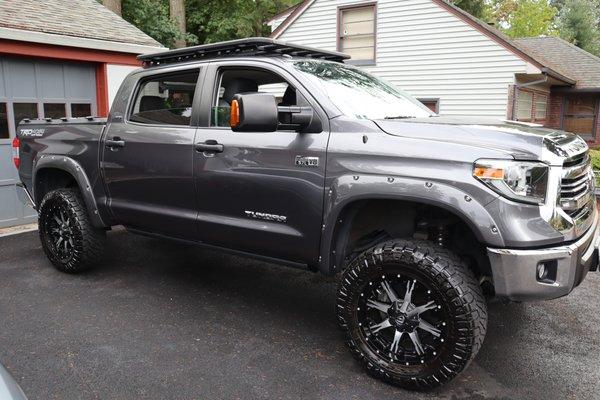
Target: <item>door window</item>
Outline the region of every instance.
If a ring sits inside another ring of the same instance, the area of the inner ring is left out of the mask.
[[[598,100],[592,96],[580,95],[576,97],[568,97],[566,98],[563,129],[567,131],[590,136],[594,135],[594,127],[597,116],[598,104]]]
[[[279,106],[289,106],[303,104],[307,104],[303,97],[285,80],[278,75],[269,71],[257,69],[228,69],[220,74],[219,83],[219,89],[215,97],[211,111],[211,126],[226,127],[230,127],[230,108],[234,95],[245,93],[265,93],[272,94],[276,99]]]
[[[133,122],[145,124],[174,125],[189,126],[191,121],[192,105],[199,73],[198,71],[184,71],[186,72],[177,73],[150,78],[142,81],[139,87],[131,114],[129,120]]]

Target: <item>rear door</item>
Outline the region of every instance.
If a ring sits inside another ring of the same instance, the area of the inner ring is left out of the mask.
[[[134,94],[127,104],[114,103],[117,110],[128,110],[124,115],[113,113],[104,136],[104,145],[101,165],[109,197],[109,207],[117,221],[130,228],[186,239],[195,239],[196,207],[193,174],[195,125],[193,111],[202,69],[196,68],[187,69],[179,67],[169,72],[151,73],[146,72],[139,80],[125,83]],[[128,94],[126,86],[122,91]]]
[[[234,133],[228,125],[229,103],[233,95],[240,92],[265,92],[274,94],[283,105],[293,105],[299,101],[314,108],[324,127],[328,127],[326,116],[302,86],[284,69],[270,63],[234,61],[212,62],[206,74],[199,128],[197,132],[194,169],[198,203],[198,236],[203,242],[262,255],[304,263],[312,263],[317,261],[322,219],[328,129],[318,133],[302,134],[289,130],[265,133],[253,132]],[[302,161],[312,160],[310,164]]]

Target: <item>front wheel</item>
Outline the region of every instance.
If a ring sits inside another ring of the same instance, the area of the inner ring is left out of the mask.
[[[466,264],[448,250],[429,242],[412,240],[392,240],[375,245],[351,261],[342,277],[337,300],[338,321],[346,336],[348,345],[355,356],[369,373],[382,380],[410,389],[436,387],[451,380],[465,368],[475,356],[482,344],[485,335],[487,322],[487,308],[480,286]]]
[[[100,257],[103,251],[106,234],[104,230],[96,228],[92,225],[84,203],[77,189],[70,188],[52,190],[44,196],[39,208],[38,225],[40,237],[43,249],[48,258],[58,270],[69,273],[77,273],[89,269]]]

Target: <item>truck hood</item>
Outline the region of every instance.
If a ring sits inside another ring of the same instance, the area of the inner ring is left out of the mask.
[[[578,135],[562,131],[544,128],[538,125],[492,119],[441,117],[435,117],[426,118],[416,118],[392,120],[380,120],[374,121],[383,131],[391,135],[460,144],[470,146],[495,150],[513,158],[523,160],[541,160],[550,161],[544,155],[548,152],[561,158],[573,156],[587,150],[587,145]]]

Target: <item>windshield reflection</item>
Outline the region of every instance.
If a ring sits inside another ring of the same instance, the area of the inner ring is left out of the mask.
[[[426,118],[433,115],[430,110],[408,94],[397,89],[388,83],[356,68],[342,64],[330,62],[306,60],[292,62],[293,67],[319,86],[341,112],[348,116],[363,119],[389,119]]]

